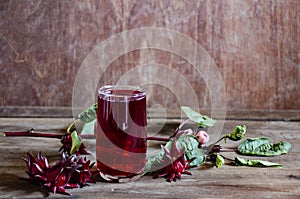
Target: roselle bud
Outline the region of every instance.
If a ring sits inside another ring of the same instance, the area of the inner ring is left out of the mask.
[[[66,134],[62,137],[61,142],[63,144],[59,150],[59,151],[66,152],[69,154],[70,154],[70,152],[72,145],[72,138],[70,134]]]
[[[197,137],[200,144],[204,144],[208,142],[209,140],[209,136],[205,131],[201,130],[196,133],[196,137]]]
[[[222,147],[221,145],[214,145],[212,151],[213,152],[217,153],[221,151]]]

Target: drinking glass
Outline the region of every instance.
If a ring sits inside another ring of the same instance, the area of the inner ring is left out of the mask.
[[[146,93],[141,87],[128,86],[103,86],[98,91],[98,104],[97,115],[96,138],[96,152],[97,166],[101,173],[111,176],[120,177],[126,177],[138,174],[142,172],[146,164],[147,136]]]

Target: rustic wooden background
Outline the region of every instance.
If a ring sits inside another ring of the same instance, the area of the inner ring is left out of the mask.
[[[270,1],[240,0],[215,0],[171,1],[131,0],[127,1],[109,0],[93,0],[77,1],[57,0],[53,1],[33,0],[0,0],[0,106],[72,106],[72,90],[76,74],[81,64],[90,51],[102,41],[114,35],[123,31],[141,27],[163,27],[178,31],[185,34],[200,43],[203,47],[211,55],[222,75],[227,95],[227,109],[291,109],[300,110],[300,68],[299,64],[300,34],[300,0],[274,0]],[[193,67],[177,56],[169,53],[157,50],[131,51],[113,62],[101,79],[99,84],[113,84],[124,73],[139,63],[141,56],[147,56],[159,63],[175,69],[188,78],[195,91],[199,94],[199,99],[201,107],[209,108],[210,102],[209,94],[204,81],[193,71]],[[154,86],[154,91],[149,99],[150,104],[160,103],[170,108],[175,108],[178,104],[177,97],[162,86]],[[187,97],[190,91],[186,91]]]

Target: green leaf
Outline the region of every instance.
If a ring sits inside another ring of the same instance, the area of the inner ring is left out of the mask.
[[[87,123],[91,122],[97,118],[97,104],[98,103],[94,104],[84,111],[79,114],[77,118],[81,121],[85,123]]]
[[[219,154],[216,154],[216,160],[215,164],[217,168],[220,168],[225,162],[224,158]]]
[[[291,144],[287,142],[283,141],[279,141],[281,142],[275,144],[271,143],[270,142],[269,138],[263,137],[259,137],[261,138],[249,138],[243,141],[238,147],[238,152],[242,154],[248,155],[267,156],[273,156],[285,154],[291,149]]]
[[[198,124],[199,127],[203,128],[211,126],[213,126],[216,122],[217,121],[207,116],[201,114],[195,111],[189,107],[185,106],[182,106],[181,108],[183,112],[187,115],[190,120]]]
[[[72,146],[70,152],[70,154],[74,154],[80,147],[81,143],[81,139],[79,135],[78,137],[77,131],[75,129],[71,134],[72,142]]]
[[[83,127],[80,133],[81,134],[85,135],[89,135],[89,134],[93,135],[95,134],[94,130],[95,126],[95,124],[97,120],[96,119],[88,123],[84,123]]]
[[[226,143],[226,140],[227,138],[233,141],[238,141],[242,139],[243,139],[243,138],[246,134],[247,129],[245,125],[238,125],[240,126],[236,126],[234,130],[231,134],[226,134],[224,137]]]
[[[185,149],[184,150],[184,155],[186,160],[191,159],[195,157],[195,158],[190,164],[190,166],[198,166],[204,163],[206,159],[204,151],[202,149],[198,148],[199,144],[198,140],[197,139],[194,135],[184,135],[177,139],[177,146],[179,150]],[[161,149],[158,153],[148,158],[147,159],[143,174],[145,174],[151,171],[157,170],[157,168],[160,168],[161,162],[163,158],[165,153],[163,149]],[[172,140],[168,142],[167,142],[165,146],[168,150],[170,150],[172,145],[173,140]]]
[[[163,160],[164,155],[164,151],[162,150],[161,149],[158,153],[148,158],[147,157],[145,168],[144,167],[143,175],[144,175],[149,172],[151,172],[157,170],[157,168],[160,168],[161,162],[162,158]]]
[[[193,135],[184,135],[186,136],[181,136],[177,141],[177,145],[179,149],[185,149],[184,156],[185,154],[185,159],[187,160],[191,159],[195,157],[195,158],[190,164],[190,166],[198,166],[204,163],[206,159],[205,156],[205,154],[203,150],[199,148],[199,142],[197,138]]]
[[[253,160],[245,159],[238,157],[236,157],[235,160],[235,164],[238,166],[242,166],[259,167],[275,167],[280,168],[283,166],[280,164],[267,161],[259,160]]]
[[[163,159],[165,152],[162,148],[159,152],[152,156],[147,158],[145,167],[143,173],[143,175],[149,172],[155,171],[156,170],[161,167],[161,163]],[[169,150],[171,149],[172,144],[173,140],[171,140],[167,142],[164,147]]]

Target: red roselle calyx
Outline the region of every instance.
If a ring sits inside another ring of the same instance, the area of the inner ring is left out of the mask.
[[[217,153],[221,151],[222,147],[221,145],[214,145],[212,151],[213,152]]]
[[[168,180],[171,182],[172,181],[176,181],[176,178],[181,179],[182,174],[183,174],[191,175],[192,174],[186,170],[193,167],[189,166],[189,165],[195,158],[186,161],[184,157],[184,153],[177,148],[176,140],[174,139],[172,143],[171,149],[169,150],[165,147],[163,147],[165,153],[163,159],[161,163],[168,165],[159,171],[162,172],[157,176],[159,177],[168,176]]]
[[[72,138],[70,134],[69,135],[68,133],[64,135],[61,140],[62,145],[60,149],[58,150],[60,151],[65,152],[69,155],[71,155],[72,142]],[[79,149],[74,153],[77,155],[89,155],[90,153],[87,149],[85,145],[81,142]]]
[[[71,194],[64,189],[69,188],[74,188],[86,186],[88,182],[95,182],[90,178],[92,174],[90,170],[93,166],[93,164],[90,164],[90,160],[86,161],[85,158],[74,155],[67,157],[62,152],[62,157],[60,161],[57,161],[55,165],[49,167],[48,161],[46,157],[42,156],[41,152],[39,152],[36,158],[30,153],[27,154],[27,159],[24,159],[27,164],[27,170],[26,172],[30,177],[26,180],[32,183],[39,184],[42,186],[50,188],[54,193],[58,192],[69,195]]]

